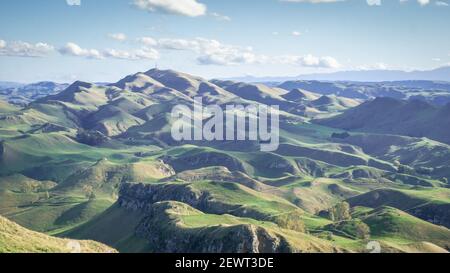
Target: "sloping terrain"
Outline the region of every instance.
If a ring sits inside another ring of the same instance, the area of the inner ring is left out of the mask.
[[[92,241],[76,241],[69,239],[62,239],[45,235],[41,233],[30,231],[12,222],[1,216],[0,217],[0,253],[79,253],[114,253],[117,251],[103,244]]]
[[[355,83],[303,82],[280,86],[204,79],[176,71],[154,69],[133,74],[109,85],[75,82],[62,91],[36,98],[22,108],[0,103],[0,214],[29,229],[65,238],[90,239],[104,243],[124,252],[366,252],[367,240],[378,240],[385,252],[443,252],[449,249],[449,212],[450,147],[447,142],[448,106],[427,103],[423,100],[399,100],[388,98],[363,101],[378,95],[408,99],[412,96],[414,83],[385,83],[378,85]],[[172,108],[179,104],[192,108],[194,97],[202,96],[204,105],[217,105],[223,108],[230,104],[280,105],[280,145],[274,152],[261,152],[259,141],[174,141],[170,130],[176,120],[171,114]],[[446,84],[420,82],[416,89],[437,89],[444,93]],[[8,247],[5,251],[20,251]],[[414,229],[407,229],[408,225],[415,225]]]
[[[440,107],[435,107],[425,102],[417,100],[408,101],[404,101],[388,98],[378,98],[373,101],[369,101],[358,107],[352,109],[341,115],[327,119],[316,121],[317,123],[328,126],[348,130],[355,130],[375,133],[390,134],[394,134],[419,138],[424,137],[450,144],[450,134],[448,129],[450,125],[450,104]]]

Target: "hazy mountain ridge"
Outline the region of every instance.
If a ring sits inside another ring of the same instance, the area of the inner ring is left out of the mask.
[[[301,80],[312,81],[343,81],[366,82],[406,81],[418,81],[422,80],[429,81],[450,81],[450,66],[444,66],[430,70],[416,70],[412,71],[392,70],[381,69],[365,70],[342,71],[330,73],[324,73],[306,74],[290,77],[255,77],[251,76],[243,77],[229,78],[224,80],[229,80],[247,82],[280,82]]]

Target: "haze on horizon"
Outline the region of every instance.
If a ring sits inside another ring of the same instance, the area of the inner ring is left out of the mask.
[[[69,82],[76,80],[93,81],[116,81],[125,75],[147,70],[156,66],[163,69],[168,68],[208,78],[242,77],[247,75],[260,76],[293,76],[301,74],[374,69],[425,70],[450,65],[450,1],[446,0],[272,0],[248,1],[230,0],[224,1],[202,0],[44,0],[37,1],[17,0],[3,0],[0,6],[0,81],[32,82],[46,80]]]

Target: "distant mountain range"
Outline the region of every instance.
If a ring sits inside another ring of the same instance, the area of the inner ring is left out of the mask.
[[[440,81],[450,81],[450,66],[445,66],[431,70],[417,70],[413,71],[391,70],[366,70],[342,71],[331,73],[321,73],[307,74],[291,77],[254,77],[250,76],[244,77],[231,78],[227,79],[242,82],[265,82],[269,83],[274,82],[280,82],[296,80],[309,80],[332,81],[348,81],[371,82],[398,81],[417,80]]]
[[[29,84],[16,83],[12,82],[0,82],[0,98],[13,104],[20,105],[25,105],[35,100],[46,96],[51,95],[58,93],[68,87],[68,84],[62,84],[46,81],[45,82],[41,82]]]

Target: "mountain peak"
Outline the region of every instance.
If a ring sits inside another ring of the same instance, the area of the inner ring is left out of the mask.
[[[74,90],[72,89],[86,88],[90,88],[94,85],[91,83],[80,81],[76,81],[70,85],[67,89]]]

